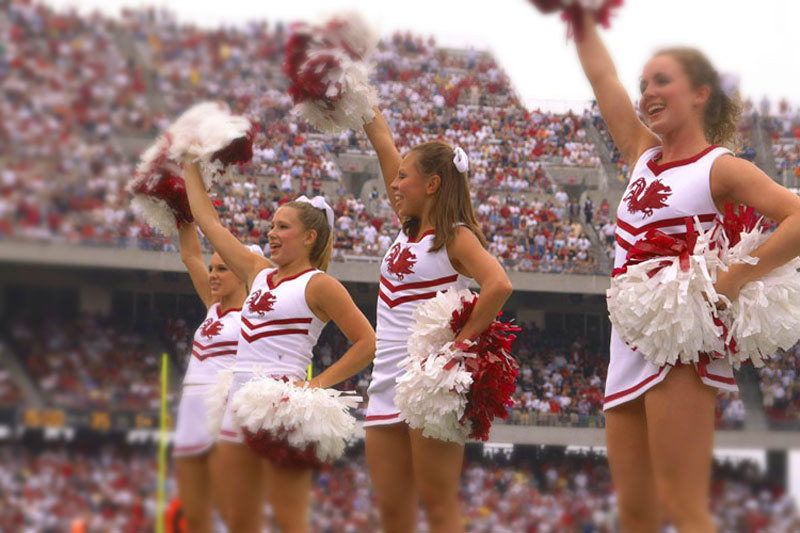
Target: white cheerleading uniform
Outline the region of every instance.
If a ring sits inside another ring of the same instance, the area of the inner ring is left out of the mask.
[[[176,421],[174,453],[176,457],[204,454],[213,444],[218,436],[209,434],[206,424],[207,413],[206,398],[220,371],[232,368],[235,361],[240,329],[240,309],[229,309],[223,313],[219,303],[215,303],[209,308],[206,318],[195,332],[190,360],[183,382],[183,388]]]
[[[292,381],[303,381],[312,358],[312,351],[325,323],[315,316],[307,304],[305,294],[308,283],[320,270],[310,269],[277,282],[272,281],[277,269],[263,269],[255,278],[250,292],[241,312],[241,329],[238,341],[237,354],[232,385],[230,389],[228,406],[234,393],[257,372],[271,377],[288,379]],[[234,423],[232,410],[228,407],[224,413],[220,435],[221,439],[242,443],[241,431]]]
[[[378,306],[377,304],[376,353],[371,381],[368,391],[369,402],[364,426],[393,424],[401,421],[401,415],[394,402],[396,380],[402,373],[397,364],[407,356],[407,340],[414,310],[418,304],[432,298],[439,292],[454,287],[460,289],[467,288],[471,279],[460,274],[452,267],[445,247],[435,252],[429,252],[433,242],[433,231],[422,234],[416,242],[410,241],[402,230],[381,262]]]
[[[656,160],[661,153],[661,147],[651,148],[642,154],[633,169],[630,180],[617,210],[617,224],[614,269],[623,268],[628,250],[651,229],[657,229],[666,234],[680,236],[686,233],[685,219],[697,217],[704,231],[710,229],[720,214],[715,206],[710,189],[710,174],[713,163],[719,156],[732,153],[724,148],[712,146],[692,158],[659,165]],[[638,397],[665,379],[672,366],[655,366],[623,342],[612,326],[610,350],[610,360],[605,388],[604,409],[609,409]],[[738,390],[730,363],[720,359],[712,359],[703,354],[695,367],[703,383],[713,387],[734,391]]]

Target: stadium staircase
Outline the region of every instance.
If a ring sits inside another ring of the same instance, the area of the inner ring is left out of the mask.
[[[45,403],[41,392],[31,379],[29,374],[26,372],[19,359],[6,344],[0,342],[0,366],[7,370],[12,381],[18,386],[25,396],[25,405],[31,407],[40,408],[44,407]]]
[[[774,180],[784,185],[779,174],[775,159],[771,138],[766,129],[766,125],[763,119],[759,114],[754,114],[754,123],[752,128],[751,141],[756,152],[756,157],[755,161],[756,165],[770,176]]]
[[[144,75],[144,79],[146,90],[146,99],[149,108],[157,112],[166,112],[167,106],[162,94],[158,91],[157,75],[152,63],[151,58],[146,46],[139,43],[129,31],[121,31],[114,34],[114,41],[121,55],[126,59],[132,62]]]
[[[760,388],[758,373],[752,365],[743,365],[738,373],[736,377],[739,388],[739,395],[745,406],[746,414],[744,424],[744,430],[751,431],[765,431],[769,429],[766,415],[763,404],[763,400]]]
[[[602,239],[593,224],[584,223],[582,225],[587,236],[591,243],[591,246],[589,252],[595,259],[603,272],[611,272],[613,267],[610,259],[603,244]]]
[[[607,177],[606,182],[610,188],[625,188],[625,183],[620,182],[617,178],[618,171],[617,166],[613,161],[612,154],[599,131],[589,119],[584,122],[589,139],[594,143],[596,151],[601,159],[602,166]]]

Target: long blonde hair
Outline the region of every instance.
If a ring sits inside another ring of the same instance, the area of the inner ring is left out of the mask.
[[[316,233],[316,239],[312,246],[309,256],[310,263],[313,267],[326,272],[331,259],[333,243],[333,233],[331,228],[328,223],[325,211],[317,208],[307,202],[290,201],[284,204],[283,207],[290,207],[296,210],[301,223],[305,230],[314,230]]]
[[[682,66],[694,89],[705,85],[710,88],[710,94],[705,108],[704,119],[704,134],[709,143],[729,148],[735,151],[739,148],[738,126],[742,111],[742,105],[739,97],[736,93],[729,95],[723,89],[720,75],[705,55],[697,49],[689,47],[673,47],[658,51],[655,55],[667,55],[678,61]]]
[[[444,142],[434,141],[415,146],[410,152],[417,153],[416,168],[425,177],[437,175],[441,178],[440,186],[435,194],[431,214],[435,235],[430,251],[437,251],[451,242],[455,235],[459,224],[466,226],[477,236],[483,246],[487,246],[487,241],[478,224],[474,214],[466,172],[459,172],[455,165],[453,148]],[[403,231],[410,237],[416,239],[421,222],[415,218],[409,218],[403,222]]]

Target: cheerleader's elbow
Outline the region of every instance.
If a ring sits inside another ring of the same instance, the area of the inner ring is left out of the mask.
[[[511,281],[505,276],[501,279],[497,280],[495,290],[499,297],[501,297],[504,302],[509,298],[513,291],[513,287]]]

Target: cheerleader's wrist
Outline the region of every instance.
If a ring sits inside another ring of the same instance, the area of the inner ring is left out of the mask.
[[[463,340],[457,340],[456,342],[455,340],[453,345],[455,349],[466,352],[471,347],[471,343]]]

